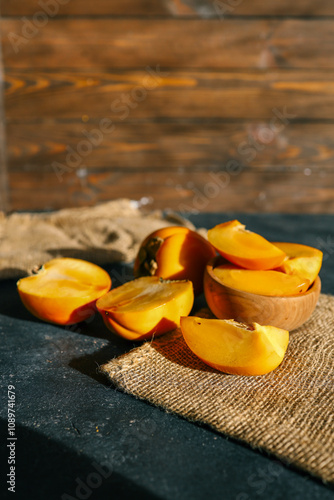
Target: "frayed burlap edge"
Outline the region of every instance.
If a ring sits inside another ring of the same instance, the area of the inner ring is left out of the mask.
[[[274,371],[264,376],[250,377],[227,375],[210,368],[203,363],[188,349],[179,330],[174,331],[151,342],[147,342],[124,355],[102,366],[101,370],[108,375],[114,385],[124,391],[192,421],[208,424],[217,431],[247,443],[252,447],[267,451],[286,463],[291,464],[327,482],[334,482],[334,422],[333,418],[334,398],[334,297],[322,294],[311,318],[303,326],[291,333],[289,346],[282,364]]]

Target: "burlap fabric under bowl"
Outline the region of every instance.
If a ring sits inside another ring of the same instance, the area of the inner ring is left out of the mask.
[[[301,327],[291,333],[288,350],[282,364],[274,371],[266,375],[249,377],[223,374],[205,365],[187,347],[179,330],[142,345],[101,367],[115,385],[125,391],[190,420],[207,424],[218,431],[246,442],[253,447],[263,449],[284,461],[299,467],[328,482],[334,482],[334,422],[333,418],[334,398],[334,297],[322,294],[311,318]]]

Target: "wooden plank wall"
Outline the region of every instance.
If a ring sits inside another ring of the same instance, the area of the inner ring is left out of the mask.
[[[334,2],[330,0],[271,0],[100,0],[0,0],[5,89],[7,170],[2,166],[3,186],[7,175],[9,184],[9,209],[36,210],[85,205],[119,197],[129,197],[153,208],[169,208],[181,211],[239,211],[334,213]]]
[[[7,167],[6,143],[5,128],[4,103],[3,101],[4,87],[4,72],[2,58],[2,48],[0,45],[0,211],[7,212],[9,207],[8,198],[8,190]]]

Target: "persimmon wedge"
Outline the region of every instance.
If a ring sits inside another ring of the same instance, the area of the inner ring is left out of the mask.
[[[261,295],[277,297],[284,296],[294,296],[306,292],[310,285],[310,281],[297,275],[292,275],[286,274],[277,270],[250,270],[229,264],[224,264],[213,268],[213,272],[223,285],[242,291]]]
[[[286,257],[282,264],[279,266],[278,270],[290,275],[296,275],[309,280],[310,284],[314,282],[320,271],[322,264],[323,256],[323,252],[315,248],[301,244],[280,242],[275,242],[274,245],[286,253]]]
[[[276,268],[282,264],[286,256],[285,252],[273,244],[268,241],[259,234],[246,230],[245,226],[235,219],[218,225],[208,231],[208,240],[213,245],[220,255],[224,257],[229,261],[237,265],[248,269],[257,270],[264,270]]]
[[[107,327],[121,336],[133,340],[141,340],[160,335],[174,329],[180,325],[180,317],[189,314],[193,306],[194,296],[192,282],[187,280],[178,281],[164,280],[155,276],[141,277],[126,283],[112,290],[98,300],[96,304],[97,308],[101,314]]]
[[[86,320],[95,313],[95,301],[110,290],[111,280],[109,274],[100,267],[92,263],[80,259],[68,258],[56,258],[45,263],[36,274],[20,279],[17,283],[18,292],[23,303],[30,312],[41,320],[62,325],[69,325]]]
[[[211,319],[190,316],[181,318],[181,330],[185,341],[192,352],[208,365],[225,373],[241,375],[263,375],[273,370],[279,366],[283,359],[289,343],[289,332],[270,326],[262,326],[256,323],[248,325],[231,320]]]
[[[173,280],[192,280],[195,294],[199,294],[203,289],[203,278],[205,266],[210,259],[216,255],[216,251],[208,241],[196,232],[188,228],[180,226],[170,226],[155,231],[145,238],[141,245],[135,260],[134,269],[134,275],[137,277],[151,275]]]

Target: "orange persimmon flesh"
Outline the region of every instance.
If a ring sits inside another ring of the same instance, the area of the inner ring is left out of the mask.
[[[216,226],[208,231],[208,240],[216,249],[221,255],[231,262],[246,269],[263,270],[272,269],[281,265],[286,255],[283,250],[274,245],[258,234],[245,229],[245,225],[236,220],[233,220]]]
[[[203,278],[205,266],[210,259],[216,255],[215,249],[207,240],[193,230],[180,226],[173,226],[160,229],[150,234],[142,243],[136,258],[134,268],[134,276],[153,275],[166,279],[177,280],[192,280],[195,294],[200,293],[203,288]]]
[[[288,331],[269,326],[262,326],[256,323],[249,326],[232,320],[210,319],[190,316],[181,318],[181,330],[186,343],[193,353],[205,363],[214,368],[225,373],[243,375],[263,375],[277,368],[282,361],[288,346],[289,336]]]
[[[126,283],[112,290],[98,300],[96,304],[97,308],[102,315],[106,326],[120,335],[131,340],[141,340],[165,333],[179,326],[181,316],[188,315],[192,308],[194,299],[193,288],[191,281],[174,281],[164,280],[155,276],[142,277]]]
[[[87,319],[95,313],[95,301],[110,290],[111,280],[109,274],[100,267],[92,263],[80,259],[68,258],[57,258],[47,262],[35,275],[20,279],[17,283],[18,292],[23,303],[30,312],[41,320],[58,324],[67,325],[73,324]]]
[[[306,292],[310,284],[309,280],[295,275],[290,275],[274,270],[249,270],[238,267],[231,264],[223,264],[214,268],[213,272],[222,284],[229,287],[246,292],[262,295],[271,296],[292,296]]]
[[[314,282],[320,271],[322,264],[323,252],[315,248],[301,244],[280,242],[272,243],[286,253],[286,257],[282,264],[279,266],[278,270],[290,275],[296,275],[309,280],[311,285]]]

